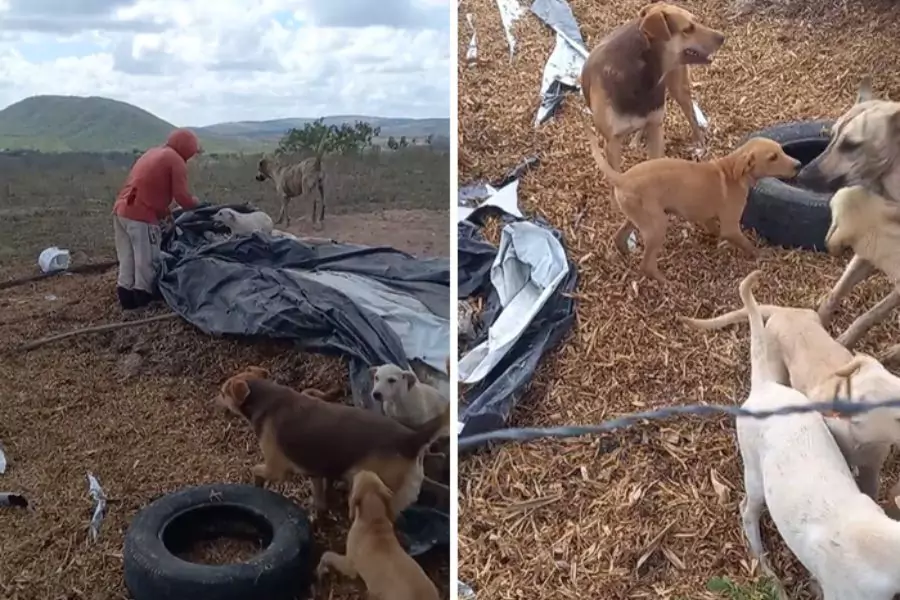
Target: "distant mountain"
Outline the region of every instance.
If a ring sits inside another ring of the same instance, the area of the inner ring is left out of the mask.
[[[30,149],[45,152],[97,152],[142,150],[161,143],[175,126],[145,110],[127,103],[102,97],[48,96],[29,97],[0,111],[0,150]],[[279,139],[291,128],[301,128],[315,119],[299,118],[261,121],[232,122],[192,128],[198,135],[205,150],[211,153],[256,152],[274,149]],[[390,137],[424,140],[428,135],[449,140],[450,119],[410,119],[341,115],[325,117],[325,123],[330,126],[363,121],[381,129],[380,140]]]
[[[358,121],[363,121],[374,127],[381,127],[380,138],[385,139],[391,136],[398,138],[404,136],[409,139],[414,138],[423,140],[429,136],[450,138],[450,120],[446,118],[427,118],[423,119],[403,118],[388,118],[358,115],[337,115],[324,117],[324,125],[352,124]],[[199,132],[224,137],[235,137],[276,142],[291,128],[300,128],[316,119],[310,118],[287,118],[275,120],[228,122],[194,129]]]
[[[52,96],[34,96],[13,104],[0,111],[0,149],[28,149],[49,152],[92,152],[141,150],[162,143],[175,126],[145,110],[127,103],[100,97]],[[203,148],[209,152],[254,151],[269,145],[257,141],[199,132]]]

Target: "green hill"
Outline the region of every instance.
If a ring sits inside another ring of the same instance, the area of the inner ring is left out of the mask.
[[[127,103],[100,97],[50,96],[34,96],[11,105],[0,112],[0,149],[28,149],[46,152],[92,152],[141,150],[162,143],[175,126],[142,109]],[[272,145],[237,137],[226,137],[200,132],[201,142],[206,152],[254,151]]]

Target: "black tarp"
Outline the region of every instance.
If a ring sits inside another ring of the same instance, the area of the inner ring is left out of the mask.
[[[175,212],[175,228],[163,237],[163,251],[159,288],[164,300],[173,311],[205,333],[213,335],[295,340],[303,350],[348,356],[354,397],[371,409],[369,366],[391,362],[407,369],[410,363],[399,338],[380,316],[334,288],[298,275],[304,271],[333,271],[361,275],[405,295],[415,297],[441,317],[450,318],[450,262],[446,259],[419,259],[390,247],[369,247],[333,242],[314,244],[287,237],[260,234],[208,242],[207,233],[226,233],[211,217],[223,207],[242,212],[256,210],[244,205],[206,205],[194,210]],[[436,528],[444,532],[435,536],[435,520],[420,508],[407,515],[407,523],[415,523],[416,530],[404,532],[420,547],[432,544],[434,538],[449,537],[449,520]]]
[[[577,283],[577,267],[572,261],[568,260],[569,273],[501,362],[497,364],[485,378],[467,390],[461,401],[465,406],[460,416],[463,426],[460,438],[505,427],[510,414],[526,390],[539,363],[546,353],[555,347],[572,327],[575,317],[575,302],[569,295],[573,292]],[[480,333],[472,345],[478,345],[487,338],[488,329],[502,311],[497,293],[490,280],[490,271],[498,249],[485,240],[481,232],[484,217],[490,214],[498,215],[504,223],[515,222],[517,218],[495,207],[486,206],[476,210],[466,219],[458,222],[458,299],[464,299],[472,295],[486,297],[485,309],[475,330]],[[550,231],[565,249],[562,234],[543,219],[533,217],[530,222]],[[479,196],[479,184],[460,188],[459,195],[462,200]]]

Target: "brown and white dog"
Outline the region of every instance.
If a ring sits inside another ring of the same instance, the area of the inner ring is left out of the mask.
[[[307,193],[313,193],[312,222],[316,229],[322,229],[325,213],[324,177],[322,169],[322,155],[318,152],[315,156],[287,165],[281,165],[274,158],[265,156],[258,162],[258,172],[255,179],[260,182],[270,179],[274,182],[277,192],[281,198],[281,204],[280,211],[275,223],[279,224],[286,219],[286,226],[290,226],[290,216],[287,211],[288,206],[293,198],[302,196]]]
[[[396,515],[417,500],[424,478],[423,455],[432,442],[449,430],[450,403],[443,413],[416,429],[412,429],[376,412],[329,401],[323,393],[312,390],[298,391],[270,380],[268,371],[258,367],[248,367],[245,371],[230,378],[222,385],[217,401],[232,412],[242,417],[251,424],[259,442],[264,461],[252,468],[255,485],[284,481],[291,472],[307,473],[313,480],[313,498],[316,512],[325,508],[327,483],[331,481],[351,479],[358,470],[372,470],[392,491],[392,507]]]
[[[323,554],[317,568],[319,578],[332,568],[349,578],[362,578],[366,585],[369,598],[383,600],[439,600],[439,594],[434,584],[415,560],[406,553],[398,542],[394,529],[394,521],[391,511],[392,492],[372,471],[360,471],[354,476],[349,500],[351,525],[347,538],[345,556],[328,550]]]
[[[726,41],[723,33],[705,26],[690,12],[666,2],[656,2],[642,8],[637,17],[613,30],[591,51],[583,67],[581,78],[582,93],[592,114],[595,128],[606,141],[607,160],[615,170],[620,170],[622,146],[625,139],[635,132],[643,131],[650,159],[664,156],[664,122],[666,92],[671,93],[691,125],[694,142],[703,144],[703,132],[694,113],[688,65],[702,65],[711,63],[711,57]]]

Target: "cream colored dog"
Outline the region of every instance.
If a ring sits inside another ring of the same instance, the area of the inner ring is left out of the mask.
[[[323,553],[317,568],[317,575],[321,577],[331,568],[350,578],[362,578],[368,590],[368,598],[375,600],[439,600],[439,594],[434,584],[416,561],[403,550],[396,537],[391,509],[391,490],[371,471],[360,471],[354,477],[349,501],[352,524],[347,537],[345,556],[329,551]]]
[[[897,567],[897,558],[900,554],[900,523],[890,519],[872,499],[859,491],[851,473],[821,414],[808,412],[763,419],[740,417],[736,419],[737,440],[744,465],[745,497],[741,504],[741,518],[751,555],[758,560],[764,572],[778,581],[767,559],[760,529],[761,510],[766,507],[786,544],[819,584],[824,600],[891,600],[900,590],[900,571]],[[768,347],[770,339],[751,289],[761,272],[755,271],[742,281],[740,291],[750,323],[751,391],[742,408],[758,411],[808,403],[809,399],[802,393],[779,383],[779,372],[769,362],[776,350]],[[900,436],[900,426],[891,416],[890,421]]]
[[[213,221],[220,223],[226,226],[232,235],[250,235],[256,232],[272,233],[274,226],[272,219],[263,211],[256,211],[249,213],[241,213],[229,208],[222,208],[212,216]]]
[[[817,315],[826,327],[840,303],[858,283],[869,277],[875,270],[882,271],[896,287],[889,295],[854,321],[838,340],[849,348],[853,347],[870,328],[882,321],[900,304],[900,223],[900,206],[860,186],[839,189],[830,200],[832,223],[826,237],[826,246],[831,254],[838,255],[848,248],[852,248],[854,255],[838,282],[820,305]],[[888,361],[900,358],[900,345],[895,345],[884,355],[883,360]]]
[[[815,402],[829,402],[838,395],[845,396],[852,394],[853,402],[874,403],[900,397],[900,379],[890,373],[874,358],[861,354],[854,355],[830,336],[813,310],[764,305],[758,308],[765,322],[765,331],[769,339],[768,346],[772,352],[770,363],[778,383],[791,386]],[[900,442],[900,429],[879,427],[878,423],[886,413],[864,413],[850,420],[836,417],[827,418],[826,422],[850,466],[858,470],[857,482],[862,491],[877,501],[882,466],[890,453],[892,444]],[[695,328],[706,330],[718,329],[733,324],[744,322],[748,313],[746,307],[711,319],[694,319],[679,317],[681,321]],[[900,417],[900,410],[892,410],[891,419]]]
[[[391,363],[369,368],[373,380],[372,398],[381,403],[385,414],[407,426],[414,428],[440,414],[445,408],[448,402],[436,389],[420,381],[412,370],[405,370]]]

